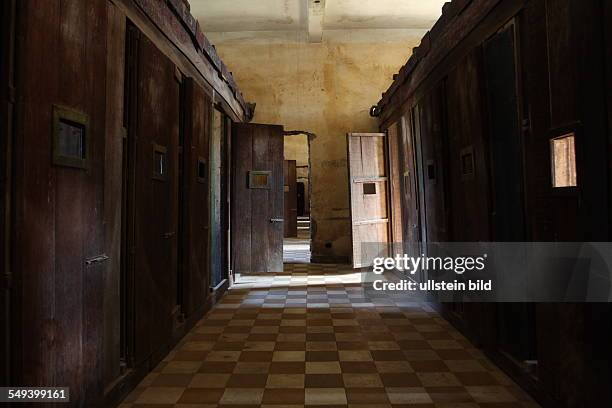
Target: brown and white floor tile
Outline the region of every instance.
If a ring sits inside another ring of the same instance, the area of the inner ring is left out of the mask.
[[[292,264],[281,274],[243,277],[158,366],[123,402],[121,408],[171,407],[186,408],[297,407],[400,408],[532,408],[539,407],[521,389],[495,367],[485,356],[426,304],[399,296],[372,291],[361,284],[361,276],[347,266],[303,264]]]

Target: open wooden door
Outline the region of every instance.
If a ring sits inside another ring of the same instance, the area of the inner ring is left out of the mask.
[[[295,160],[284,160],[284,237],[297,237],[297,185],[296,162]]]
[[[283,272],[283,217],[284,207],[283,146],[284,138],[283,127],[278,125],[248,124],[238,123],[232,127],[233,181],[232,236],[232,253],[235,273],[245,274],[263,272]]]
[[[347,137],[350,191],[350,200],[352,231],[353,263],[354,268],[371,266],[374,257],[381,256],[386,256],[387,248],[390,239],[389,226],[388,182],[386,150],[386,135],[382,133],[348,133]]]

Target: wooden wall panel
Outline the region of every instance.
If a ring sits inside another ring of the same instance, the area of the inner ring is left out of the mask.
[[[426,208],[421,215],[427,223],[427,236],[434,236],[438,209],[443,205],[451,218],[447,234],[450,241],[524,240],[545,241],[608,241],[610,237],[610,107],[610,31],[607,27],[612,11],[607,2],[585,2],[577,0],[536,0],[495,2],[476,0],[468,3],[456,2],[447,7],[440,22],[409,61],[378,105],[383,108],[381,128],[387,129],[395,118],[403,117],[402,163],[406,170],[427,176],[427,163],[436,147],[435,114],[439,106],[448,126],[447,201],[433,194],[425,182]],[[443,307],[444,313],[517,380],[534,392],[545,407],[608,406],[610,397],[609,348],[603,344],[610,341],[610,307],[605,305],[545,304],[495,307],[475,303]],[[578,188],[561,192],[552,188],[549,140],[555,131],[576,130]],[[512,59],[512,55],[500,56],[491,40],[496,33],[505,31],[511,21],[516,21],[516,78],[509,78],[498,64]],[[537,378],[527,375],[518,361],[532,358],[532,350],[520,350],[530,331],[535,331],[537,347]],[[419,199],[407,194],[411,191],[404,186],[402,197],[405,219],[418,211]],[[452,39],[458,43],[449,48],[451,34],[463,31],[469,25],[470,34]],[[513,100],[509,86],[517,84],[517,99]],[[416,246],[421,237],[416,234],[406,234]],[[462,11],[457,19],[449,10],[460,6]],[[526,227],[524,233],[519,227],[523,210]],[[444,88],[439,101],[435,101],[436,89]],[[467,167],[463,159],[466,154],[473,156]],[[513,216],[502,219],[499,210]],[[519,332],[508,336],[507,330]]]
[[[208,257],[209,213],[209,155],[210,123],[212,103],[200,86],[189,78],[186,82],[186,102],[185,135],[183,151],[184,157],[184,176],[185,188],[183,201],[184,261],[183,265],[184,295],[184,312],[188,317],[203,305],[209,295],[210,275]]]
[[[402,117],[401,124],[400,158],[401,162],[402,180],[401,190],[402,194],[402,217],[404,237],[404,249],[410,254],[416,254],[420,253],[420,248],[411,248],[421,240],[418,191],[417,186],[417,169],[415,161],[414,142],[414,135],[412,127],[411,115],[407,114]]]
[[[297,226],[297,212],[298,214],[297,205],[297,183],[296,160],[284,160],[283,174],[284,176],[284,237],[297,237],[298,233]]]
[[[428,242],[445,242],[448,238],[448,222],[446,188],[446,179],[445,174],[448,168],[446,161],[447,154],[446,150],[447,146],[446,140],[444,110],[445,106],[444,97],[444,86],[442,85],[430,92],[419,102],[420,126],[420,136],[423,165],[424,201],[427,214],[426,225]]]
[[[232,144],[235,148],[233,150],[233,194],[234,199],[232,205],[232,257],[233,265],[232,269],[237,273],[251,270],[251,242],[252,238],[251,231],[251,227],[252,215],[250,210],[252,203],[251,195],[248,186],[247,172],[252,168],[253,159],[252,157],[253,153],[251,148],[241,148],[238,146],[252,146],[252,141],[253,135],[252,128],[246,127],[243,128],[239,139],[237,132],[240,125],[234,127]]]
[[[215,287],[227,277],[224,268],[225,263],[222,258],[224,241],[223,239],[224,231],[222,231],[221,222],[222,203],[224,203],[224,199],[221,194],[222,181],[223,159],[222,151],[225,137],[224,128],[224,117],[222,112],[217,109],[212,109],[212,127],[210,140],[209,144],[210,148],[209,156],[210,168],[210,173],[209,177],[210,181],[209,189],[210,199],[210,215],[209,250],[211,255],[210,262],[211,286]]]
[[[403,228],[401,199],[402,191],[402,171],[400,159],[400,143],[401,129],[399,123],[393,123],[387,130],[387,138],[389,165],[390,214],[391,218],[391,235],[393,243],[403,243]],[[401,245],[396,247],[401,248]]]
[[[10,281],[11,277],[10,256],[10,247],[11,199],[12,179],[11,181],[14,102],[14,55],[15,1],[11,0],[0,3],[0,54],[0,58],[3,62],[0,66],[0,86],[5,91],[0,93],[0,160],[3,164],[0,168],[0,264],[0,273],[3,277],[0,292],[0,301],[3,306],[0,316],[0,325],[3,329],[3,333],[0,338],[1,358],[2,364],[0,368],[0,384],[9,384],[11,376],[11,351],[10,336],[11,328]]]
[[[16,186],[14,271],[18,274],[15,319],[21,326],[14,353],[20,375],[15,377],[15,383],[22,385],[62,385],[71,387],[71,405],[76,406],[99,406],[102,393],[102,329],[103,263],[87,264],[89,260],[104,254],[102,213],[104,176],[105,98],[105,81],[97,80],[106,76],[106,2],[102,0],[85,2],[64,0],[55,2],[19,1],[18,43],[19,89],[20,108],[16,151],[16,178],[21,182]],[[89,155],[87,171],[51,164],[53,104],[86,114],[89,120],[87,140]]]
[[[107,87],[106,110],[107,132],[105,150],[104,215],[105,235],[105,253],[110,257],[106,265],[104,291],[104,384],[107,385],[114,381],[121,373],[120,362],[121,355],[120,346],[121,305],[120,292],[121,249],[122,241],[122,179],[123,138],[124,134],[123,121],[125,54],[125,37],[126,23],[125,16],[111,3],[107,3],[108,26],[107,37]]]

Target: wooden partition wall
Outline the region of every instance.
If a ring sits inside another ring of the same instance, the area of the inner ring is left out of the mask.
[[[425,242],[507,241],[610,241],[610,197],[612,174],[609,166],[611,141],[609,100],[612,96],[610,62],[612,12],[608,2],[521,0],[476,0],[469,2],[456,0],[444,6],[443,15],[421,42],[378,104],[382,129],[390,135],[401,134],[389,151],[399,150],[399,160],[390,173],[402,174],[401,196],[390,197],[402,208],[403,244],[408,250]],[[609,304],[488,304],[466,303],[460,301],[439,305],[440,311],[546,407],[609,406],[611,374],[609,365],[612,315]],[[552,142],[570,136],[576,168],[575,177],[559,183],[554,179]]]
[[[212,290],[210,259],[220,260],[220,275],[228,273],[222,256],[210,255],[211,230],[217,231],[216,240],[227,243],[228,218],[227,181],[211,185],[211,159],[223,171],[228,172],[227,145],[212,158],[210,146],[214,106],[218,110],[225,134],[234,122],[248,121],[252,113],[225,67],[187,9],[185,2],[153,2],[142,0],[63,0],[53,1],[2,1],[0,92],[2,106],[0,136],[2,208],[1,237],[2,265],[2,386],[70,386],[70,406],[101,407],[116,405],[167,353],[222,294],[227,285]],[[210,218],[211,196],[219,198],[215,208],[222,216]]]

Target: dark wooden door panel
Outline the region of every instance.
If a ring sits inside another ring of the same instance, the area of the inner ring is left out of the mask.
[[[449,74],[447,82],[449,153],[449,197],[453,208],[450,226],[452,233],[451,240],[460,242],[485,241],[490,239],[489,215],[489,177],[484,124],[486,123],[482,100],[483,91],[481,82],[482,68],[480,49],[475,49]],[[472,103],[463,103],[468,100]]]
[[[402,214],[404,251],[408,254],[416,256],[420,255],[420,247],[421,235],[420,231],[419,198],[417,184],[417,170],[415,160],[415,155],[413,137],[412,121],[409,114],[401,119],[401,131],[400,138],[402,182],[401,184],[402,204]]]
[[[172,327],[172,317],[176,288],[177,248],[178,192],[177,188],[178,164],[179,86],[175,78],[175,66],[145,36],[141,34],[138,55],[138,110],[135,148],[135,164],[136,168],[135,183],[135,280],[136,360],[141,361],[158,352],[169,343]]]
[[[297,237],[297,206],[298,208],[297,199],[297,185],[296,162],[295,160],[284,160],[284,237]]]
[[[189,316],[204,304],[209,293],[210,278],[208,256],[209,210],[209,152],[210,122],[212,102],[203,89],[191,79],[185,79],[185,114],[183,156],[183,174],[184,186],[182,207],[183,237],[182,243],[183,263],[183,285],[184,313]]]
[[[272,272],[283,271],[282,257],[284,197],[283,188],[283,126],[254,124],[234,124],[233,129],[233,151],[234,173],[233,188],[234,206],[232,210],[232,249],[235,273]]]
[[[386,152],[386,135],[382,133],[348,133],[347,138],[350,192],[350,202],[352,230],[353,264],[354,268],[359,268],[371,265],[373,258],[385,253],[390,238],[389,223],[389,203],[388,170]]]

